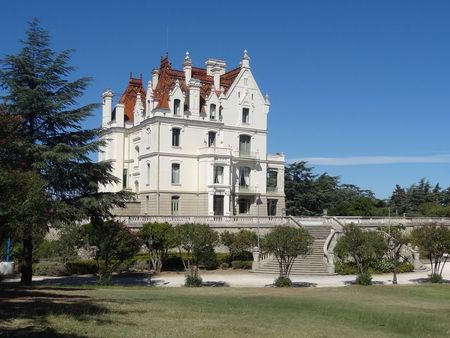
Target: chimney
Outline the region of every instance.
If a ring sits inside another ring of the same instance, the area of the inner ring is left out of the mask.
[[[153,69],[152,74],[152,87],[153,91],[157,86],[159,77],[159,70],[157,69]]]
[[[220,90],[220,76],[226,73],[226,63],[224,60],[212,59],[206,59],[208,60],[204,63],[206,64],[207,75],[213,76],[214,82],[214,87],[216,91]]]
[[[197,79],[191,79],[189,82],[189,109],[191,114],[194,115],[198,116],[200,111],[200,94],[201,82]]]
[[[102,112],[102,127],[104,128],[108,127],[109,122],[111,121],[112,103],[113,94],[111,90],[107,89],[102,95],[103,99]]]
[[[184,60],[183,64],[183,68],[185,76],[185,83],[189,83],[190,79],[191,81],[192,71],[192,61],[189,55],[189,53],[187,50]]]

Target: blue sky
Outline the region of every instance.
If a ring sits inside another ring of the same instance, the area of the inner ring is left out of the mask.
[[[238,65],[244,48],[249,50],[252,70],[263,92],[270,94],[271,108],[269,115],[269,152],[283,151],[288,160],[308,159],[318,172],[324,171],[341,176],[343,182],[352,183],[374,191],[381,199],[389,196],[395,184],[407,186],[424,177],[445,186],[450,186],[450,42],[450,1],[247,1],[212,2],[208,1],[174,1],[169,3],[148,1],[29,1],[3,3],[0,25],[0,55],[16,53],[29,21],[34,17],[39,18],[43,27],[51,32],[53,49],[76,49],[71,62],[78,68],[74,76],[91,76],[95,79],[79,103],[100,102],[102,90],[109,87],[119,94],[125,88],[130,72],[143,75],[145,81],[149,80],[151,69],[158,66],[161,55],[168,51],[173,67],[180,67],[185,51],[189,50],[195,66],[203,66],[207,56],[225,59],[230,69]],[[100,110],[85,125],[91,127],[100,125]]]

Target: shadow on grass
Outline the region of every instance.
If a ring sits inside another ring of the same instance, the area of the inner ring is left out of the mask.
[[[443,279],[441,283],[431,283],[429,278],[417,278],[415,279],[410,279],[409,281],[414,283],[423,284],[436,284],[434,285],[443,284],[450,284],[450,280],[444,279]]]
[[[8,288],[2,287],[0,294],[0,337],[4,336],[9,337],[21,336],[32,337],[79,337],[76,335],[67,335],[56,332],[51,328],[47,318],[50,316],[67,316],[78,321],[89,321],[94,320],[102,324],[110,324],[111,322],[102,318],[102,314],[110,313],[107,308],[98,304],[88,296],[67,294],[61,292],[60,288],[55,290],[50,288],[47,290],[43,289]],[[25,320],[23,325],[15,327],[15,320]]]
[[[344,285],[348,286],[349,285],[357,285],[355,281],[356,280],[350,280],[346,281],[343,281]],[[371,285],[385,285],[388,283],[381,281],[372,281]]]
[[[206,281],[202,283],[203,288],[204,287],[230,287],[228,286],[230,285],[223,281]]]
[[[0,337],[23,337],[42,338],[46,337],[65,338],[73,338],[88,337],[69,333],[59,333],[55,330],[50,328],[40,329],[33,326],[22,328],[2,328],[0,332]]]

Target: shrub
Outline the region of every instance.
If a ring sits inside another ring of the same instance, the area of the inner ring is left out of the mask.
[[[50,276],[64,276],[68,275],[68,272],[64,264],[60,262],[48,261],[42,261],[44,262],[35,263],[33,266],[33,275]]]
[[[216,259],[220,266],[221,263],[230,263],[230,255],[227,253],[219,252],[217,253],[216,254]]]
[[[361,285],[371,285],[372,283],[372,278],[370,274],[371,273],[365,272],[358,275],[355,281],[356,284]]]
[[[405,261],[400,263],[399,263],[397,267],[397,272],[400,273],[413,272],[414,270],[414,265],[407,261]]]
[[[292,287],[292,282],[290,278],[288,277],[279,276],[274,282],[274,286],[279,287]]]
[[[441,283],[443,282],[443,278],[442,275],[441,275],[437,273],[434,273],[430,275],[429,281],[432,283]]]
[[[232,255],[231,259],[233,260],[240,261],[252,261],[253,259],[253,255],[251,252],[247,251],[242,251],[237,253],[233,255]]]
[[[172,254],[169,254],[169,256],[165,258],[164,262],[163,263],[163,271],[184,271],[183,259],[180,256]]]
[[[186,275],[185,282],[185,286],[188,287],[201,287],[202,285],[202,279],[198,274],[198,269],[194,267],[192,267],[188,275]]]
[[[248,261],[234,260],[236,261],[232,261],[232,268],[235,269],[251,269],[252,267],[252,262],[254,261]]]
[[[79,275],[90,274],[94,274],[98,272],[98,267],[96,261],[92,260],[79,260],[75,261],[70,261],[65,264],[67,272],[70,274]]]
[[[148,270],[148,263],[147,261],[138,259],[137,261],[136,259],[131,269],[137,271],[143,271]]]
[[[224,270],[229,269],[230,265],[228,263],[224,262],[222,263],[221,263],[219,267],[220,267],[220,269]]]
[[[336,261],[335,266],[335,272],[340,275],[352,275],[357,274],[358,271],[356,266],[357,265],[352,262],[350,262]]]

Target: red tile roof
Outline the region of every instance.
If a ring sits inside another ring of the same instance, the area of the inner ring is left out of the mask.
[[[169,109],[169,96],[170,92],[174,87],[177,79],[183,92],[188,91],[188,84],[186,84],[184,71],[173,69],[167,55],[161,61],[159,71],[159,77],[157,85],[154,91],[154,100],[159,102],[157,108]],[[141,101],[145,110],[146,100],[145,102],[146,93],[142,85],[142,76],[139,78],[133,78],[131,73],[128,85],[118,102],[124,105],[125,121],[133,121],[134,117],[134,109],[138,91],[141,95]],[[200,97],[200,103],[202,108],[213,87],[214,83],[213,76],[207,75],[206,68],[192,67],[191,77],[201,81]],[[242,68],[238,67],[220,76],[220,84],[224,89],[225,94],[228,91],[241,69]],[[216,95],[220,96],[220,91],[215,91]]]
[[[120,104],[124,104],[124,109],[125,121],[134,121],[134,108],[136,103],[137,93],[140,93],[143,107],[145,111],[146,101],[145,103],[146,93],[142,84],[142,76],[139,78],[133,78],[131,73],[129,83],[127,87],[121,97],[119,101]]]

